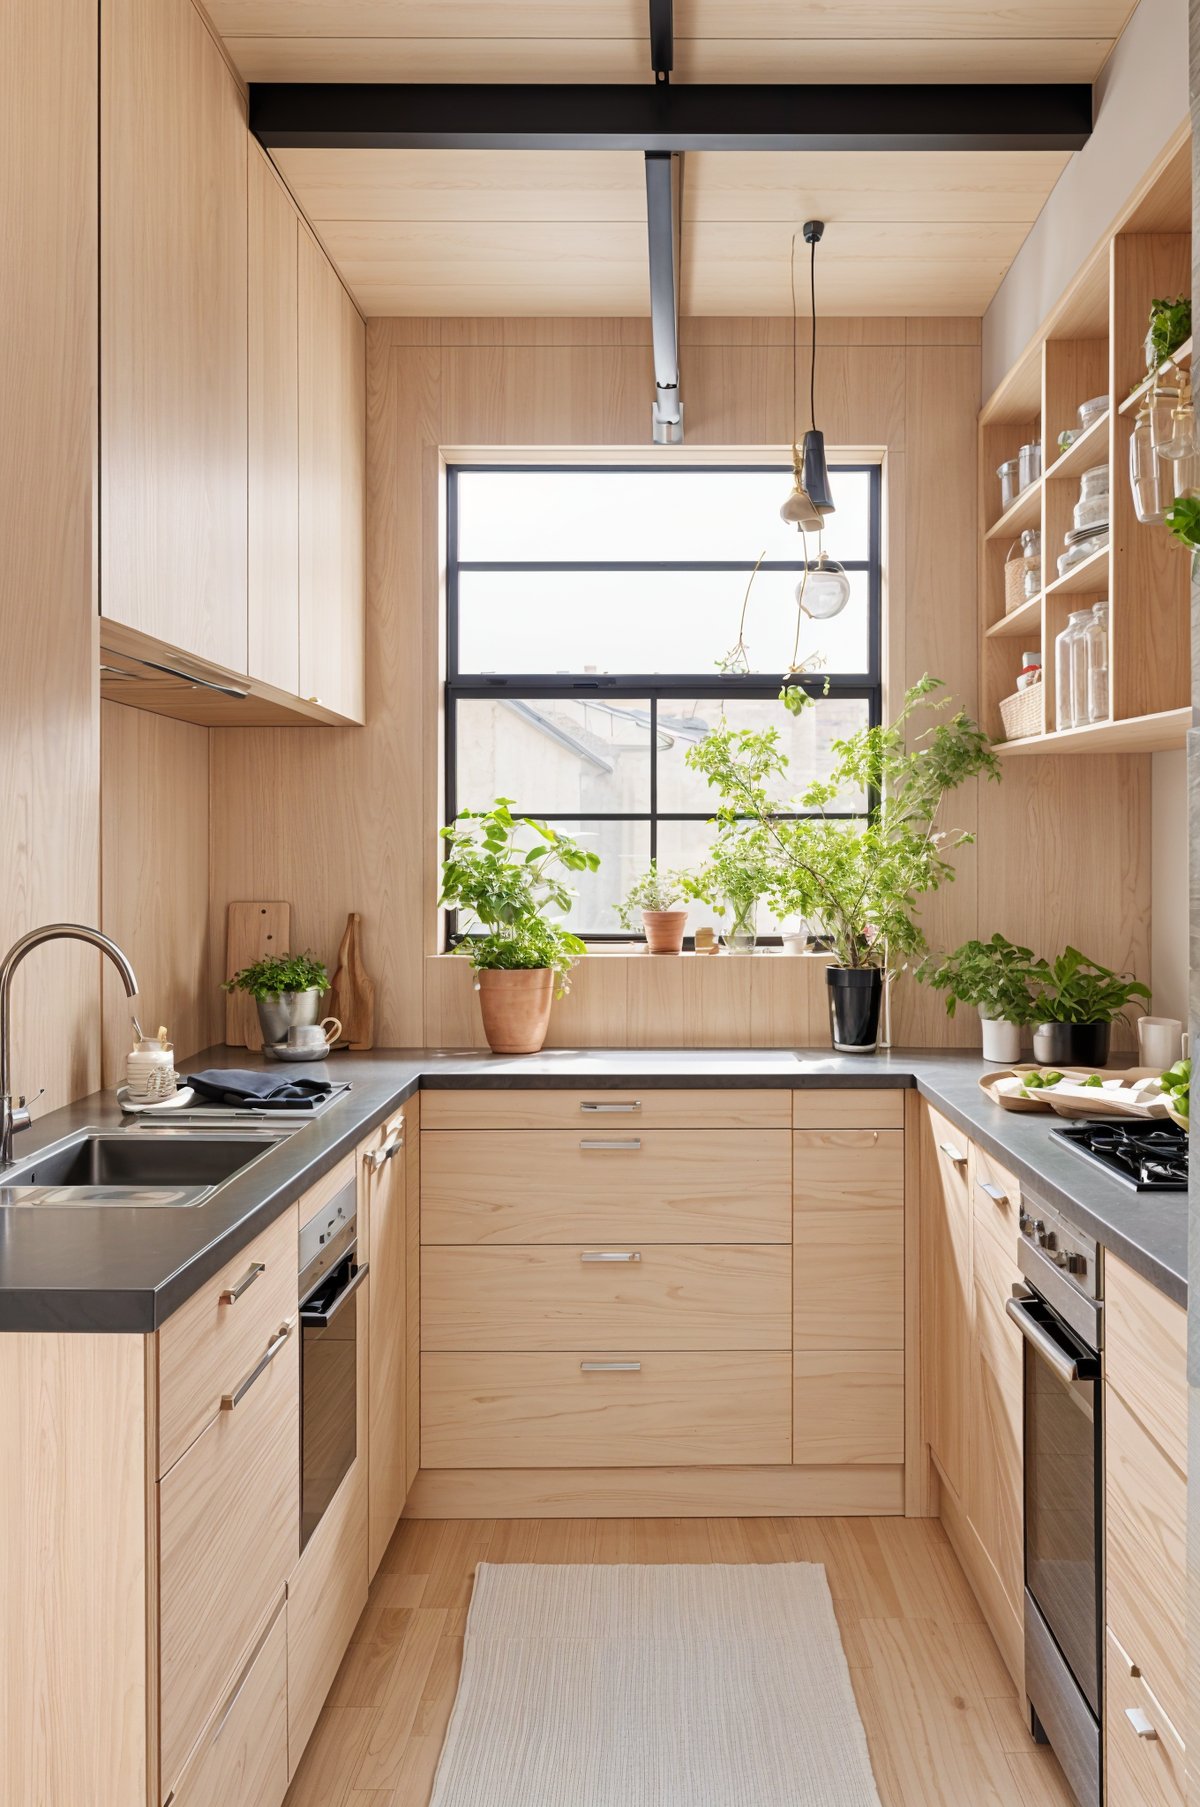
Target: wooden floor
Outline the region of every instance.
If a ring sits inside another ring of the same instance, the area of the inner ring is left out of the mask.
[[[401,1523],[387,1552],[353,1641],[288,1796],[286,1807],[426,1807],[456,1686],[473,1571],[478,1562],[766,1563],[806,1560],[825,1564],[884,1807],[1072,1807],[1052,1752],[1034,1746],[1003,1664],[938,1520],[882,1519],[419,1521]]]

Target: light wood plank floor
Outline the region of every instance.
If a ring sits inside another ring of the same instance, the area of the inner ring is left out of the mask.
[[[415,1521],[399,1525],[285,1807],[426,1807],[455,1692],[472,1577],[477,1562],[761,1563],[808,1560],[825,1564],[884,1807],[1072,1807],[1052,1752],[1033,1744],[1009,1678],[939,1521],[926,1519]]]

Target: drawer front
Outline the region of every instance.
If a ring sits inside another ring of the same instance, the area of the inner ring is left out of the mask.
[[[576,1350],[594,1347],[693,1350],[789,1349],[791,1345],[791,1250],[785,1245],[644,1245],[632,1247],[428,1247],[422,1265],[422,1347],[426,1350]]]
[[[1187,1642],[1186,1517],[1186,1481],[1135,1419],[1111,1385],[1106,1390],[1106,1563],[1107,1621],[1178,1729],[1185,1724]]]
[[[1184,1749],[1176,1729],[1143,1679],[1132,1672],[1134,1664],[1110,1631],[1107,1638],[1105,1704],[1106,1807],[1184,1807],[1187,1791]]]
[[[159,1484],[161,1755],[164,1794],[174,1782],[201,1731],[235,1677],[257,1629],[284,1588],[299,1548],[299,1332],[297,1326],[236,1406],[221,1413]]]
[[[1117,1258],[1106,1253],[1104,1271],[1105,1311],[1105,1376],[1179,1471],[1187,1473],[1187,1430],[1188,1400],[1186,1371],[1187,1313]]]
[[[902,1210],[904,1201],[904,1136],[902,1131],[866,1129],[797,1132],[793,1137],[794,1203],[798,1219],[807,1211],[894,1208]]]
[[[286,1608],[282,1602],[262,1639],[205,1735],[177,1789],[172,1807],[259,1807],[280,1807],[288,1787]]]
[[[992,1237],[1009,1259],[1015,1261],[1020,1238],[1021,1191],[1019,1183],[1013,1174],[976,1145],[972,1145],[970,1153],[971,1198],[976,1226]]]
[[[793,1465],[895,1465],[904,1461],[904,1356],[902,1350],[796,1353],[793,1364],[794,1396]]]
[[[732,1354],[625,1351],[598,1351],[586,1354],[430,1354],[422,1359],[422,1467],[427,1468],[533,1468],[780,1465],[791,1462],[791,1357],[785,1352]]]
[[[792,1123],[796,1129],[852,1128],[887,1128],[902,1129],[904,1125],[904,1091],[896,1088],[797,1088],[792,1094]]]
[[[580,1129],[580,1133],[638,1125],[645,1127],[689,1129],[789,1127],[791,1120],[791,1092],[787,1089],[744,1089],[640,1088],[635,1086],[618,1090],[594,1089],[424,1090],[421,1095],[421,1128],[428,1131],[459,1130]]]
[[[298,1206],[291,1206],[165,1322],[158,1333],[158,1475],[162,1476],[218,1415],[221,1397],[235,1387],[282,1321],[296,1314],[297,1294]]]
[[[788,1131],[650,1130],[603,1121],[580,1131],[437,1132],[421,1134],[422,1242],[433,1245],[478,1243],[623,1245],[627,1243],[788,1242],[791,1236],[791,1137]]]

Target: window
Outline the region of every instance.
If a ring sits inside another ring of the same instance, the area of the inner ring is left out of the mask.
[[[833,467],[836,507],[824,544],[851,577],[852,599],[840,617],[802,624],[801,656],[820,650],[827,661],[814,680],[815,707],[794,718],[779,706],[780,675],[791,662],[803,544],[777,512],[791,480],[790,466],[452,467],[448,474],[446,753],[447,812],[487,806],[497,794],[513,798],[519,812],[555,823],[602,855],[599,872],[581,876],[569,927],[593,941],[625,941],[613,907],[653,857],[665,867],[700,865],[710,842],[715,796],[685,762],[686,753],[724,715],[734,727],[776,726],[784,736],[794,788],[830,770],[832,741],[880,718],[880,472],[878,466]],[[741,603],[758,554],[765,548],[745,627],[750,673],[721,674],[717,664],[736,639]],[[864,815],[865,797],[846,798],[846,817]]]

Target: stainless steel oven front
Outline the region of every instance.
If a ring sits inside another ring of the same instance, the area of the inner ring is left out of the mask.
[[[353,1178],[301,1228],[299,1242],[299,1296],[302,1333],[301,1356],[300,1548],[304,1549],[355,1460],[357,1452],[358,1381],[358,1339],[361,1333],[358,1292],[370,1269],[358,1261],[356,1183]]]
[[[1025,1283],[1015,1287],[1006,1309],[1024,1337],[1024,1570],[1025,1681],[1033,1735],[1052,1744],[1078,1807],[1102,1807],[1103,1443],[1101,1363],[1103,1308],[1099,1297],[1098,1246],[1047,1208],[1027,1200],[1022,1213],[1019,1264]]]

